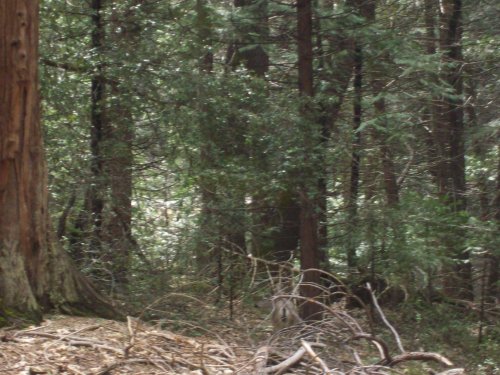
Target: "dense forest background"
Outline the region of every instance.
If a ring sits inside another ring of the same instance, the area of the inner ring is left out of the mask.
[[[57,237],[80,268],[102,292],[138,311],[169,293],[190,293],[208,299],[232,316],[263,291],[254,282],[283,274],[279,265],[329,271],[354,292],[369,280],[385,303],[409,326],[423,327],[413,337],[431,344],[465,348],[480,368],[493,368],[500,347],[498,325],[499,274],[500,162],[498,105],[500,62],[498,6],[494,0],[389,0],[324,0],[308,1],[240,0],[228,1],[186,0],[172,1],[134,0],[44,1],[41,5],[40,75],[44,132],[49,171],[50,208]],[[304,272],[301,293],[308,298],[319,294],[310,284],[328,285],[319,271]],[[165,298],[151,317],[177,311]],[[301,312],[306,319],[318,312],[314,304]]]

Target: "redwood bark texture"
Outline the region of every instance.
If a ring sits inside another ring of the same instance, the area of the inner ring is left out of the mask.
[[[39,119],[39,107],[37,65],[38,59],[38,0],[1,0],[0,5],[0,108],[0,314],[20,315],[32,320],[38,320],[44,310],[55,307],[70,313],[95,311],[104,316],[116,316],[114,309],[95,293],[90,285],[74,268],[68,257],[52,240],[48,214],[47,171],[44,155],[41,129]]]
[[[37,298],[48,299],[43,287],[47,282],[47,214],[46,166],[44,162],[39,119],[37,76],[38,30],[38,1],[4,0],[0,3],[0,26],[2,30],[0,37],[0,301],[3,306],[38,315]]]

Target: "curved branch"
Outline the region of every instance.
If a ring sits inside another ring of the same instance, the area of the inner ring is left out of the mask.
[[[361,333],[350,338],[350,340],[354,340],[365,339],[374,342],[379,350],[379,351],[381,355],[381,361],[384,363],[390,363],[394,360],[393,359],[390,354],[389,351],[388,345],[381,339],[369,334]]]
[[[400,355],[395,356],[387,365],[391,367],[403,362],[408,361],[414,360],[423,361],[434,361],[443,364],[447,366],[453,366],[453,364],[450,360],[443,356],[436,353],[428,352],[408,352]]]
[[[303,347],[301,347],[290,357],[278,364],[264,369],[263,373],[268,374],[277,371],[284,370],[290,367],[299,361],[300,361],[303,356],[306,352],[306,349]]]

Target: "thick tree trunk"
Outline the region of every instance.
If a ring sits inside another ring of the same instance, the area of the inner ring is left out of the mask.
[[[33,320],[39,320],[42,312],[53,307],[69,313],[95,312],[106,317],[116,316],[113,308],[94,292],[91,286],[74,268],[68,256],[58,247],[51,234],[47,205],[47,171],[43,153],[42,133],[39,121],[39,107],[37,66],[38,58],[38,2],[34,0],[3,0],[0,4],[0,26],[3,31],[0,37],[0,246],[0,310],[7,311],[12,315],[20,315]]]

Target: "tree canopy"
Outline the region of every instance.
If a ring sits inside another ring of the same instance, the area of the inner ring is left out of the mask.
[[[85,2],[44,0],[40,6],[39,69],[42,125],[48,169],[49,223],[41,230],[63,249],[98,291],[134,310],[148,304],[167,292],[188,290],[214,297],[212,303],[228,307],[230,315],[253,294],[255,281],[276,280],[281,292],[301,294],[301,317],[307,320],[320,319],[323,309],[310,301],[324,297],[324,291],[344,287],[363,300],[363,285],[369,281],[386,305],[409,312],[414,320],[445,306],[459,309],[474,306],[466,320],[481,342],[498,339],[498,328],[492,333],[499,300],[500,141],[497,97],[500,90],[497,5],[491,0],[394,1],[374,0],[237,0],[211,1],[90,0]],[[7,244],[3,224],[14,219],[10,210],[0,215],[0,240]],[[2,141],[0,163],[9,159],[7,142]],[[4,140],[6,126],[0,121],[0,135]],[[7,105],[5,91],[1,91],[0,104]],[[40,182],[26,181],[19,184],[45,184],[43,175]]]

